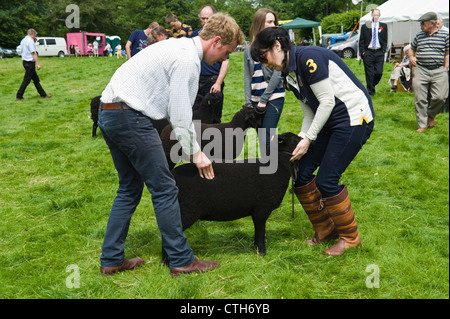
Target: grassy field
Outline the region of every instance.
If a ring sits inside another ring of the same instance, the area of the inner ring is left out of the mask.
[[[295,219],[291,218],[291,195],[287,192],[281,206],[273,212],[267,223],[267,255],[261,258],[253,247],[253,224],[250,217],[231,222],[198,222],[185,232],[190,244],[198,258],[217,260],[222,266],[213,272],[171,279],[168,269],[160,264],[160,237],[153,211],[150,195],[146,190],[132,221],[126,247],[126,258],[139,256],[145,259],[146,265],[135,270],[108,277],[99,276],[99,256],[110,208],[117,188],[117,176],[107,147],[100,134],[97,139],[91,138],[90,99],[101,93],[113,73],[125,61],[114,58],[41,58],[40,82],[53,99],[40,99],[32,83],[25,93],[26,101],[15,101],[15,94],[22,80],[24,71],[19,58],[0,60],[0,217],[0,299],[19,299],[186,298],[226,299],[230,298],[293,299],[449,299],[449,114],[437,115],[436,127],[421,134],[416,133],[413,95],[408,93],[389,93],[388,80],[393,65],[386,63],[384,76],[373,100],[376,113],[375,129],[370,139],[342,177],[341,184],[347,184],[361,235],[363,248],[350,250],[340,257],[328,257],[321,253],[329,244],[313,248],[303,242],[313,236],[313,230],[299,203],[295,202]],[[233,53],[224,91],[225,101],[223,121],[228,121],[244,102],[243,53]],[[299,133],[303,113],[292,93],[288,93],[278,131]],[[354,60],[346,60],[352,70],[364,82],[363,65]]]

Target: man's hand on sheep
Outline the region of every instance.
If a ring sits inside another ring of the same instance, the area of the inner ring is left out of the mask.
[[[290,161],[294,161],[299,159],[306,154],[308,150],[311,143],[311,141],[309,138],[305,137],[298,143],[292,154],[293,155],[290,160]]]
[[[214,177],[214,173],[212,165],[212,163],[209,159],[202,151],[198,151],[198,152],[192,155],[191,157],[191,161],[197,166],[199,173],[202,178],[213,179]]]

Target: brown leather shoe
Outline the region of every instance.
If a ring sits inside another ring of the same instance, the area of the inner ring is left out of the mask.
[[[27,99],[24,98],[16,98],[16,101],[25,100]]]
[[[347,248],[346,245],[347,247],[345,240],[343,239],[339,239],[339,241],[333,246],[328,249],[324,250],[323,253],[327,255],[334,256],[338,256],[343,254]],[[361,249],[362,245],[360,241],[353,247],[360,247]]]
[[[52,95],[47,95],[45,96],[41,96],[41,98],[52,98]]]
[[[339,234],[336,228],[334,228],[332,232],[324,238],[322,239],[320,239],[318,234],[316,231],[313,238],[309,240],[307,240],[304,242],[312,246],[321,244],[324,242],[328,242],[333,240],[339,238]]]
[[[205,261],[195,258],[193,262],[189,265],[181,267],[170,268],[170,274],[172,277],[177,277],[181,274],[186,274],[194,272],[204,272],[213,269],[221,265],[218,262],[214,261]]]
[[[127,259],[126,258],[122,265],[118,266],[106,267],[100,267],[100,273],[101,275],[105,275],[107,276],[121,271],[134,269],[135,267],[139,267],[145,263],[143,259],[138,257],[129,260]]]

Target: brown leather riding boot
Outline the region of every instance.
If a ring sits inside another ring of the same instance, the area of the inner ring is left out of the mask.
[[[314,177],[312,181],[305,185],[293,189],[298,199],[315,229],[315,234],[313,238],[307,241],[308,244],[313,245],[319,244],[325,241],[329,241],[339,237],[333,222],[326,209],[321,203],[322,196],[319,190],[316,186]]]
[[[357,246],[361,246],[360,238],[356,222],[346,186],[343,184],[341,193],[335,196],[323,199],[324,204],[334,223],[338,231],[340,239],[335,245],[330,248],[325,250],[324,254],[335,256],[343,254],[345,250]]]

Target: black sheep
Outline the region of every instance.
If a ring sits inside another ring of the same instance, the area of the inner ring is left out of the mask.
[[[193,115],[192,120],[199,120],[203,123],[213,123],[214,119],[214,105],[218,103],[223,97],[223,92],[218,92],[216,93],[208,93],[203,97],[200,105],[197,109],[193,111]],[[155,129],[157,129],[159,135],[161,135],[162,131],[167,126],[171,124],[167,119],[155,120],[152,119],[152,124]]]
[[[199,108],[193,112],[193,120],[199,120],[203,123],[213,123],[214,117],[214,105],[222,98],[223,94],[221,91],[216,93],[209,93],[204,96],[201,104]],[[95,96],[91,101],[90,106],[91,118],[93,122],[92,137],[96,137],[96,134],[98,126],[98,111],[100,104],[100,100],[101,96]],[[161,134],[161,132],[169,123],[168,119],[156,120],[151,119],[154,128],[157,129],[158,133]]]
[[[92,133],[92,137],[96,137],[97,136],[96,134],[98,126],[98,111],[100,104],[100,100],[101,96],[96,96],[91,100],[90,105],[91,118],[93,122]]]
[[[256,117],[254,109],[250,107],[243,107],[242,109],[235,113],[231,121],[227,123],[209,124],[201,123],[200,127],[196,127],[196,132],[201,141],[200,146],[202,150],[209,144],[213,142],[211,145],[217,145],[221,146],[220,152],[215,154],[216,149],[212,148],[211,151],[206,154],[211,160],[232,160],[239,156],[244,146],[245,134],[245,130],[251,127],[256,128],[261,126],[261,124]],[[176,139],[172,135],[172,127],[169,125],[164,128],[160,135],[167,161],[171,170],[175,167],[174,156],[181,159],[182,153],[181,147]],[[214,140],[218,135],[210,135],[204,134],[207,129],[217,130],[216,132],[220,134],[221,141]],[[236,129],[242,129],[242,131],[237,131],[237,134],[231,134]],[[233,141],[227,141],[226,137],[231,137]],[[230,150],[225,147],[233,148]]]
[[[272,211],[279,207],[284,197],[289,184],[290,178],[295,172],[296,162],[290,162],[291,155],[300,140],[298,136],[292,133],[285,133],[278,136],[278,151],[271,152],[271,162],[275,161],[276,166],[272,174],[264,174],[264,168],[267,169],[269,164],[264,164],[258,159],[252,159],[230,163],[213,163],[215,178],[211,180],[201,178],[195,165],[191,163],[178,166],[172,172],[179,190],[178,198],[180,206],[183,230],[188,228],[198,220],[219,221],[229,221],[238,219],[248,216],[252,216],[255,230],[254,244],[258,249],[260,255],[266,255],[265,238],[265,224]],[[277,154],[278,158],[272,158],[273,154]]]

